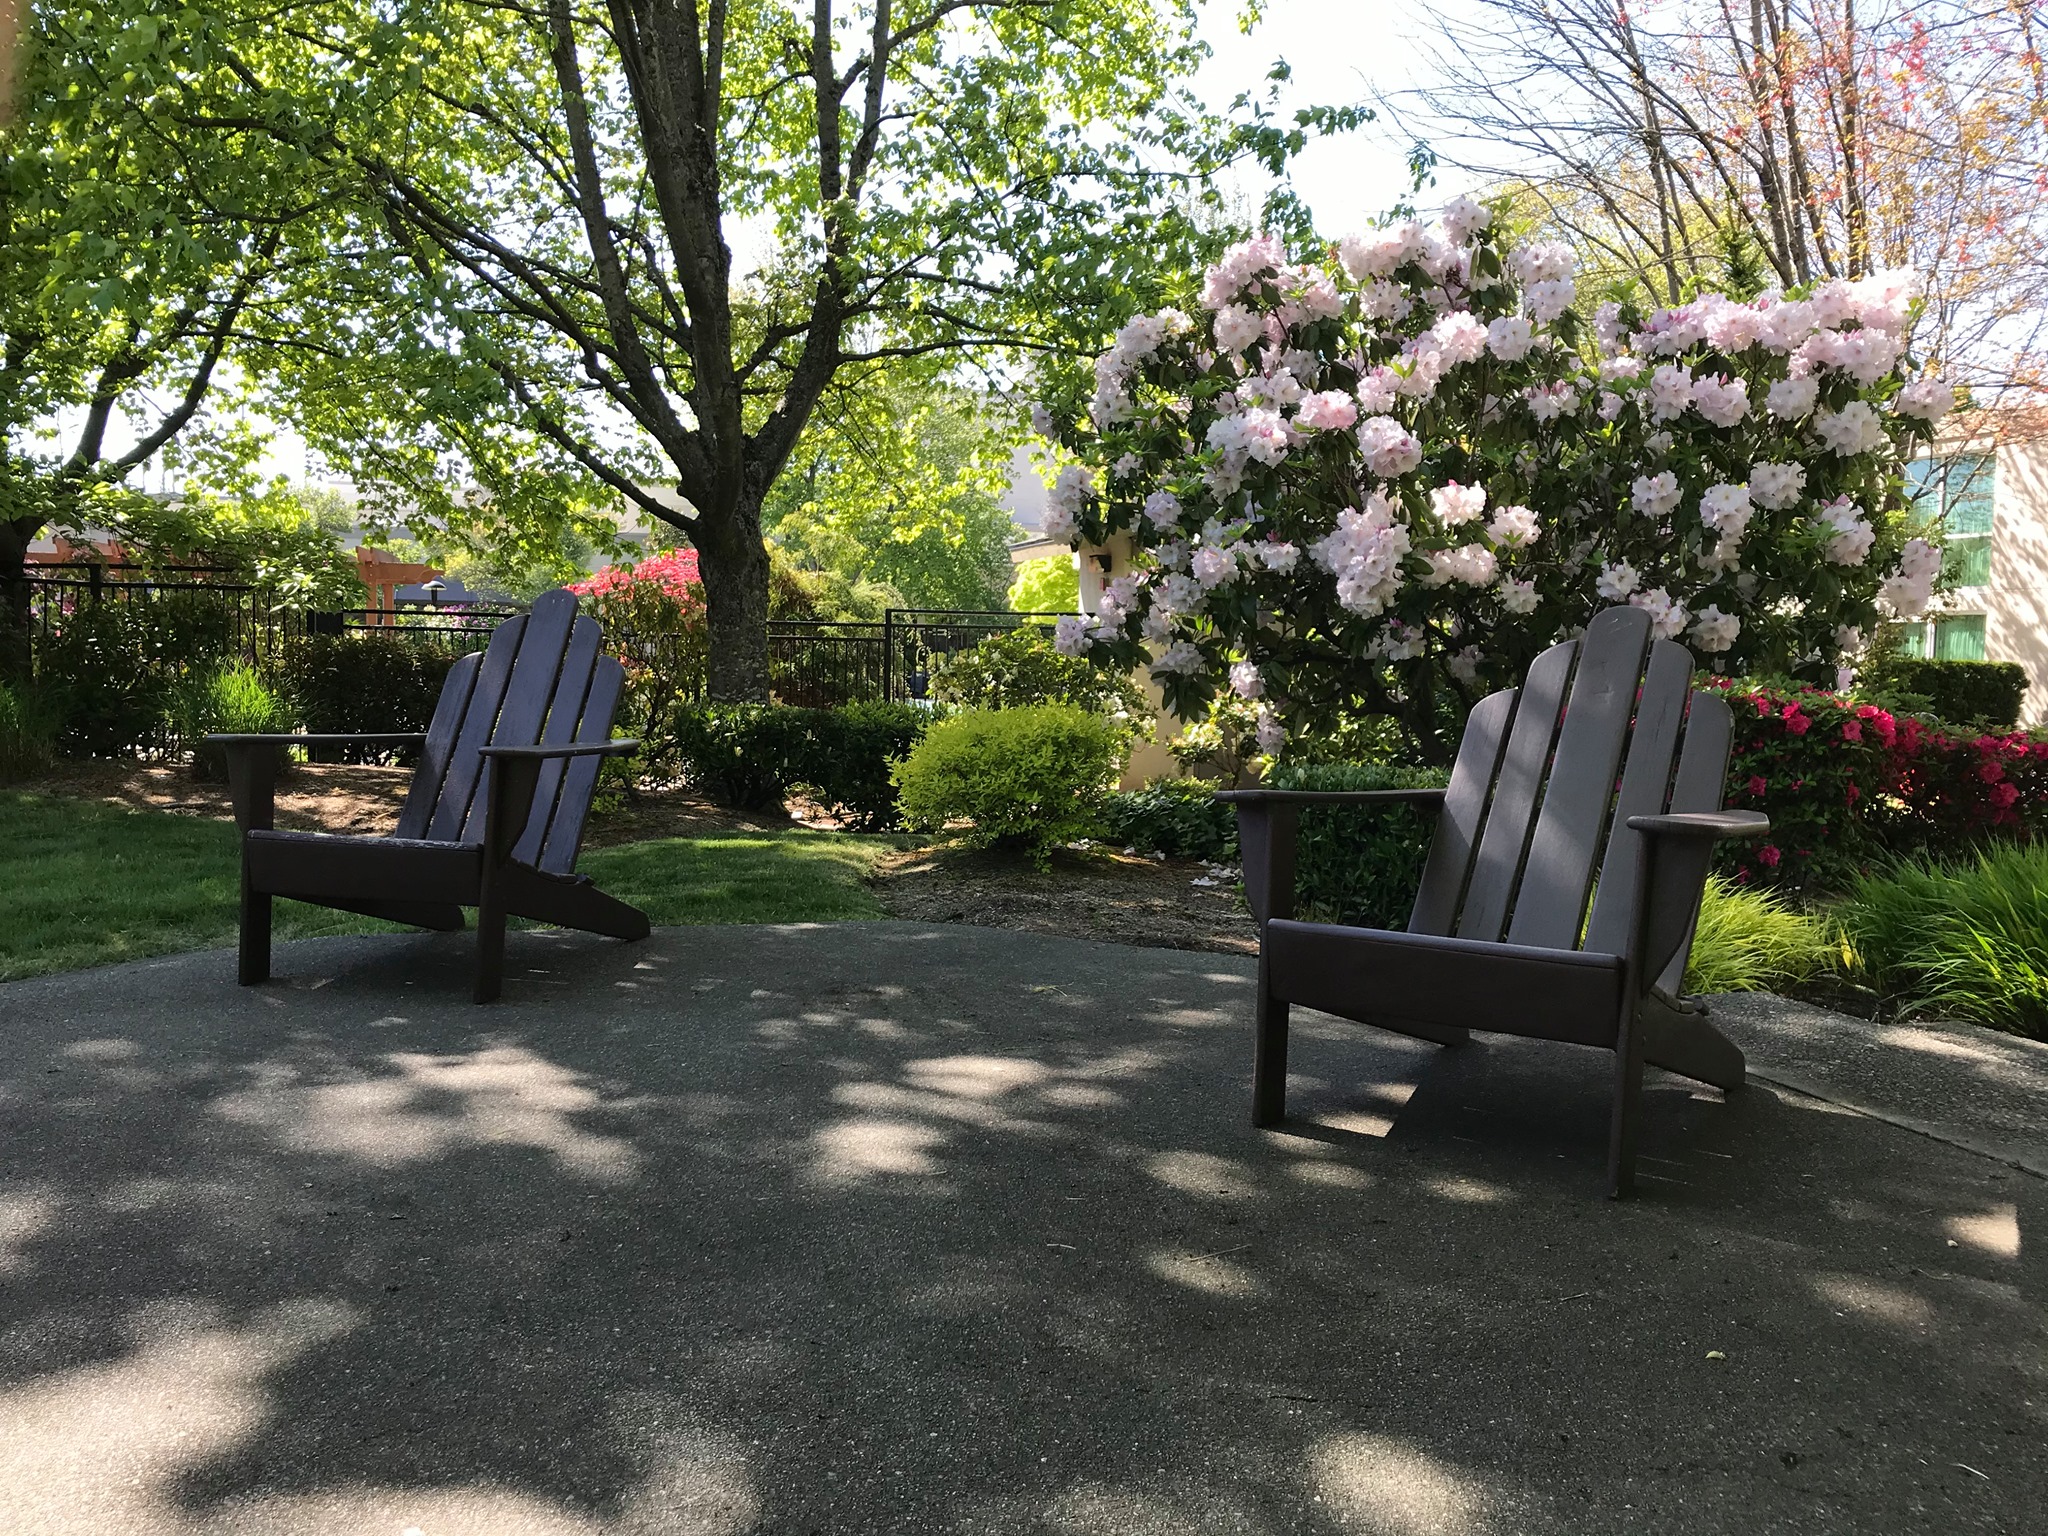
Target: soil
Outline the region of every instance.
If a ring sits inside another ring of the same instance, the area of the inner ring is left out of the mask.
[[[1099,847],[1058,851],[1049,870],[1039,871],[1020,855],[974,850],[943,842],[884,855],[873,883],[878,900],[892,916],[916,921],[965,923],[1152,947],[1256,954],[1256,936],[1231,871],[1215,870],[1198,862],[1151,860]],[[393,830],[412,776],[409,768],[368,765],[300,764],[277,782],[276,822],[280,828],[378,836]],[[187,767],[88,761],[68,763],[20,788],[134,808],[232,821],[227,785],[195,778]],[[682,787],[639,792],[626,802],[593,813],[585,844],[594,847],[720,831],[833,826],[816,808],[798,804],[796,816],[733,813]]]
[[[892,916],[927,922],[956,922],[1150,947],[1257,954],[1256,932],[1237,890],[1234,872],[1214,871],[1199,862],[1155,861],[1102,849],[1057,852],[1049,870],[1039,871],[1021,856],[941,844],[885,856],[876,882],[877,897]]]

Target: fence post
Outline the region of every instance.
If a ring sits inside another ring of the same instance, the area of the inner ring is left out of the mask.
[[[895,656],[894,649],[894,608],[885,608],[882,685],[883,702],[894,702],[894,687]]]
[[[102,599],[104,574],[102,565],[96,561],[88,562],[89,600],[94,606],[98,605]]]

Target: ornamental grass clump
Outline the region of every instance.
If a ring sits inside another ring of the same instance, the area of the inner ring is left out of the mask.
[[[1917,279],[1895,271],[1741,303],[1716,293],[1658,312],[1581,304],[1566,246],[1509,241],[1489,207],[1459,197],[1434,230],[1412,221],[1294,254],[1271,235],[1234,245],[1182,305],[1130,320],[1084,381],[1055,390],[1035,421],[1066,461],[1048,495],[1047,536],[1108,551],[1120,565],[1092,614],[1060,621],[1061,648],[1122,670],[1147,665],[1177,717],[1195,721],[1224,692],[1256,705],[1259,743],[1269,754],[1358,712],[1397,717],[1419,744],[1444,750],[1445,699],[1465,704],[1520,679],[1533,656],[1613,603],[1648,609],[1660,637],[1681,638],[1719,670],[1827,677],[1882,613],[1917,614],[1929,604],[1941,554],[1906,530],[1900,464],[1954,402],[1950,387],[1919,375],[1905,338],[1919,307]]]
[[[1682,989],[1689,994],[1749,991],[1778,991],[1808,983],[1836,968],[1841,948],[1826,917],[1798,910],[1776,894],[1744,887],[1717,876],[1707,883]]]
[[[2048,1040],[2048,845],[1996,846],[1967,861],[1910,860],[1858,882],[1839,911],[1857,971],[1899,1008],[1901,1016],[1960,1020]]]
[[[1127,750],[1129,734],[1115,721],[1071,704],[1049,704],[1010,709],[966,711],[934,724],[893,772],[902,820],[913,829],[937,831],[962,822],[970,846],[1016,848],[1044,868],[1053,848],[1096,831],[1102,802]]]

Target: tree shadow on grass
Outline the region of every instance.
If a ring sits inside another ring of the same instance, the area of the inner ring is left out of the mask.
[[[0,1066],[0,1501],[27,1530],[577,1533],[795,1531],[1317,1532],[2023,1528],[2043,1484],[2038,1183],[1991,1163],[1758,1087],[1725,1101],[1660,1077],[1649,1096],[1645,1197],[1619,1206],[1600,1199],[1609,1074],[1603,1054],[1494,1039],[1448,1054],[1310,1015],[1296,1032],[1297,1121],[1275,1134],[1247,1127],[1250,966],[1231,958],[891,925],[660,933],[643,947],[517,934],[506,1006],[470,1008],[461,940],[325,941],[290,951],[299,986],[239,991],[220,955],[16,986]]]

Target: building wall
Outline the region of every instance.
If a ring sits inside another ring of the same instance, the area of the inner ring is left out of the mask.
[[[1998,451],[1990,585],[1967,594],[1979,598],[1986,617],[1986,656],[1988,660],[2014,662],[2026,668],[2030,682],[2022,707],[2022,724],[2048,724],[2048,438],[2034,437],[2002,444]]]

